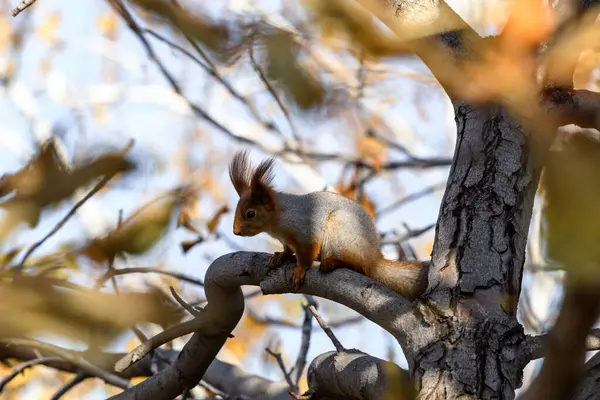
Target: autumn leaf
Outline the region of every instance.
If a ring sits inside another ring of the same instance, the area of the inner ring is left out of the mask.
[[[211,22],[207,18],[197,15],[193,15],[189,10],[185,10],[169,1],[161,0],[131,0],[145,11],[158,18],[171,27],[189,37],[198,41],[211,51],[213,55],[224,61],[233,56],[232,50],[226,47],[230,39],[230,34],[227,28],[223,25]]]
[[[36,30],[36,33],[42,40],[51,45],[55,45],[58,31],[60,27],[60,23],[61,17],[60,13],[56,11],[56,12],[51,13],[47,16]]]
[[[287,32],[277,31],[263,37],[266,48],[267,58],[267,74],[269,78],[275,82],[294,103],[304,110],[315,107],[324,103],[325,99],[325,90],[321,83],[298,62],[298,46]]]
[[[182,252],[185,254],[190,251],[193,247],[203,242],[205,237],[201,236],[196,237],[198,238],[192,240],[186,241],[181,242]]]
[[[600,142],[582,134],[571,136],[560,151],[552,151],[548,158],[542,180],[545,194],[544,216],[547,222],[547,227],[544,231],[546,238],[550,257],[562,263],[573,272],[584,276],[588,272],[597,272],[598,264],[600,260],[600,247],[598,243],[600,228],[600,213],[597,212],[598,202],[600,198],[600,183],[597,178],[600,171]]]
[[[411,54],[410,44],[402,40],[394,33],[384,30],[376,20],[374,15],[357,3],[344,0],[331,0],[325,1],[313,0],[305,1],[322,28],[326,40],[329,36],[338,39],[342,34],[349,39],[351,45],[357,47],[360,54],[364,56],[381,57],[404,55]]]
[[[213,233],[218,225],[222,216],[228,212],[229,212],[229,209],[227,205],[222,205],[219,209],[215,215],[210,219],[207,225],[207,228],[209,233]]]
[[[128,160],[123,153],[107,153],[73,168],[68,168],[59,156],[55,141],[51,139],[44,143],[37,155],[22,169],[13,174],[6,174],[0,177],[0,198],[13,195],[6,200],[0,203],[0,207],[7,211],[4,219],[0,221],[0,234],[4,237],[22,222],[27,222],[30,228],[37,226],[41,213],[44,208],[57,205],[63,200],[72,196],[78,188],[88,184],[100,177],[111,177],[118,173],[131,171],[134,167],[132,161]]]
[[[192,221],[196,214],[196,209],[198,202],[198,196],[195,192],[191,191],[183,198],[182,206],[178,215],[177,222],[177,227],[181,226],[194,233],[200,234],[199,230],[194,226]]]
[[[375,172],[380,172],[383,164],[387,158],[387,146],[379,140],[372,136],[368,135],[359,137],[357,141],[357,149],[360,158],[370,162]]]
[[[174,306],[160,290],[153,290],[146,292],[123,292],[119,294],[109,294],[93,290],[73,291],[58,290],[52,285],[54,281],[41,277],[21,276],[18,280],[0,285],[0,294],[3,300],[0,304],[0,337],[9,337],[46,334],[53,334],[79,340],[88,341],[90,328],[96,333],[95,340],[105,343],[137,323],[144,322],[151,322],[164,325],[175,322]]]
[[[114,12],[106,12],[99,15],[97,22],[97,27],[101,30],[103,34],[110,38],[114,38],[116,33],[117,23],[117,18]]]
[[[144,205],[118,227],[103,238],[94,239],[78,252],[97,262],[102,262],[124,253],[135,255],[143,254],[156,244],[164,235],[173,216],[183,199],[182,190],[176,189]]]

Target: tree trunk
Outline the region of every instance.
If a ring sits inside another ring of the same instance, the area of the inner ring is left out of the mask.
[[[453,164],[440,210],[429,276],[429,288],[415,311],[423,322],[419,328],[410,330],[407,351],[415,357],[411,364],[411,374],[418,384],[420,392],[419,398],[436,399],[476,398],[481,399],[513,399],[522,379],[522,366],[516,362],[516,347],[524,338],[524,333],[516,318],[516,313],[529,224],[540,173],[532,154],[528,139],[516,119],[503,108],[496,105],[476,106],[460,103],[455,105],[455,118],[457,125],[457,138]]]

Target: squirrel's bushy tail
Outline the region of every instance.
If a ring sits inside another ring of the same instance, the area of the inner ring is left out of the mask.
[[[413,300],[420,296],[426,290],[428,279],[429,262],[403,261],[393,261],[382,258],[375,267],[373,272],[371,278],[389,287],[402,296],[407,298]]]

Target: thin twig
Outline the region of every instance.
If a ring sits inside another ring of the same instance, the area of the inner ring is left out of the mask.
[[[105,186],[116,174],[105,175],[82,199],[80,199],[68,212],[53,228],[49,233],[30,247],[26,252],[20,262],[15,268],[18,274],[22,270],[25,263],[32,253],[51,237],[55,234],[68,222],[70,218],[74,216],[80,207],[84,205],[87,201]],[[132,139],[121,153],[124,154],[128,152],[134,143]]]
[[[31,6],[37,1],[35,0],[23,0],[20,4],[11,11],[12,16],[15,17],[25,10],[26,9]]]
[[[52,356],[48,357],[42,357],[25,362],[16,367],[9,375],[3,378],[0,382],[0,392],[1,394],[7,384],[27,369],[31,367],[49,362],[58,361],[63,360],[59,357]]]
[[[251,307],[247,306],[246,311],[249,317],[255,321],[262,324],[266,324],[278,327],[294,329],[303,328],[304,325],[300,325],[296,323],[286,320],[272,317],[268,316],[263,317],[258,315]],[[333,328],[337,328],[357,323],[363,321],[364,317],[360,315],[344,318],[337,321],[329,322],[329,326]],[[317,330],[321,327],[315,326],[310,328],[313,330]]]
[[[332,342],[337,352],[345,351],[345,349],[329,327],[326,321],[324,321],[317,311],[314,305],[309,305],[308,308],[311,312],[323,330]]]
[[[143,28],[145,32],[185,55],[202,68],[211,76],[215,79],[235,98],[240,101],[260,125],[265,129],[276,133],[285,139],[280,131],[276,127],[273,122],[266,121],[252,102],[251,102],[244,96],[238,92],[233,87],[218,71],[215,66],[208,57],[196,43],[190,39],[188,35],[184,35],[188,41],[202,57],[204,61],[199,59],[189,51],[173,42],[156,32],[147,28]]]
[[[283,102],[281,100],[275,89],[266,76],[262,70],[260,66],[256,61],[254,55],[254,46],[252,42],[251,42],[248,49],[250,62],[253,68],[279,107],[289,123],[292,134],[298,145],[302,144],[301,143],[301,139],[297,132],[291,116]]]
[[[186,103],[195,115],[203,119],[219,131],[232,139],[249,146],[255,147],[268,154],[275,156],[284,156],[293,154],[301,158],[309,158],[318,161],[335,161],[343,163],[350,163],[359,167],[374,170],[374,166],[355,157],[332,153],[323,153],[302,151],[296,148],[285,147],[281,150],[275,151],[259,142],[250,139],[246,137],[237,135],[211,117],[206,111],[186,97],[175,79],[158,56],[144,34],[146,30],[137,23],[131,14],[120,0],[109,0],[110,4],[123,19],[132,32],[137,36],[148,55],[172,88]],[[426,159],[411,156],[411,160],[386,162],[379,166],[378,169],[387,170],[406,168],[422,169],[449,166],[452,162],[451,158],[435,158]]]
[[[276,353],[269,349],[270,348],[265,348],[265,351],[270,355],[275,358],[280,368],[284,375],[284,377],[291,391],[296,391],[297,389],[290,375],[291,375],[287,370],[283,361],[281,353],[279,352]]]
[[[302,339],[300,348],[298,356],[295,364],[293,369],[294,375],[294,380],[296,388],[297,388],[303,373],[306,366],[307,359],[307,355],[310,347],[310,343],[312,331],[312,314],[308,308],[310,304],[305,304],[307,305],[303,305],[304,313],[304,319],[302,327]]]
[[[6,344],[26,347],[46,351],[55,354],[65,360],[75,365],[85,373],[91,376],[97,377],[114,386],[124,389],[131,387],[130,382],[103,369],[92,364],[86,360],[66,350],[59,347],[32,339],[12,338],[7,338],[2,340]]]
[[[192,306],[184,301],[178,294],[172,286],[169,286],[172,295],[179,304],[186,310],[191,314],[196,317],[200,312],[197,310]]]
[[[138,273],[155,273],[164,275],[172,277],[185,282],[191,283],[198,286],[204,286],[203,281],[180,273],[169,271],[161,270],[156,268],[150,267],[130,267],[128,268],[114,269],[108,272],[99,279],[99,282],[103,283],[110,279],[111,277],[129,274]]]
[[[58,400],[70,390],[74,388],[77,385],[82,382],[87,378],[86,374],[80,372],[68,382],[61,387],[50,399],[51,400]]]
[[[384,214],[388,213],[392,211],[409,203],[419,199],[435,192],[439,190],[443,190],[446,186],[446,182],[441,182],[434,185],[428,187],[420,191],[411,194],[406,196],[391,204],[378,210],[376,214],[376,218],[380,217]]]
[[[432,223],[422,228],[416,229],[407,229],[407,232],[401,235],[391,238],[387,238],[381,241],[381,245],[396,244],[401,243],[413,238],[420,236],[436,226],[436,224]]]

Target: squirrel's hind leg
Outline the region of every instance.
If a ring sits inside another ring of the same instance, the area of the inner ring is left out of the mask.
[[[275,252],[268,262],[267,267],[271,269],[275,269],[280,267],[285,263],[293,261],[295,257],[292,248],[284,244],[283,252]]]
[[[327,273],[331,272],[336,269],[343,268],[354,269],[349,265],[340,260],[335,259],[332,257],[328,257],[323,259],[320,261],[319,271],[323,273]]]

